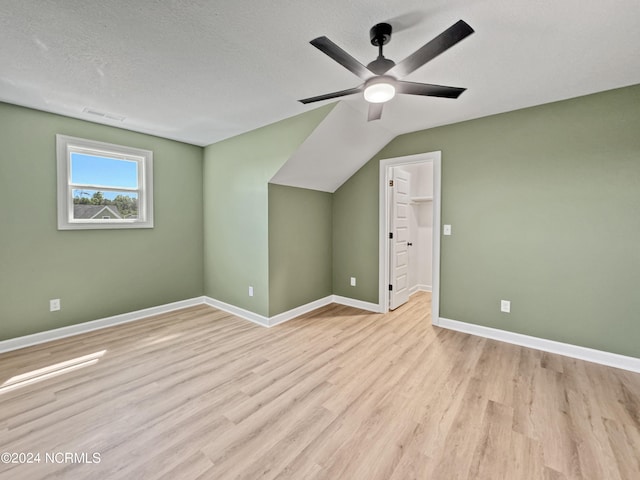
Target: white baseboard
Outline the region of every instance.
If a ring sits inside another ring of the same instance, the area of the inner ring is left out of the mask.
[[[330,295],[325,297],[270,317],[264,316],[209,297],[205,297],[204,303],[215,308],[222,310],[265,327],[271,327],[285,322],[332,303],[336,303],[374,312],[379,312],[379,306],[376,304],[334,295]]]
[[[357,308],[364,310],[373,312],[378,313],[380,312],[380,306],[377,304],[354,299],[337,295],[333,295],[333,302],[336,303]]]
[[[204,303],[204,296],[194,298],[113,316],[50,330],[6,340],[0,341],[0,353],[19,349],[88,332],[138,320],[152,316],[180,309],[202,304]]]
[[[640,358],[631,357],[555,341],[516,333],[484,326],[476,325],[440,317],[437,326],[474,335],[488,338],[526,347],[579,359],[604,365],[640,373]]]
[[[272,316],[268,320],[268,327],[274,326],[292,319],[332,303],[333,301],[333,295],[328,296],[295,308],[285,312]]]
[[[412,287],[411,288],[409,294],[410,296],[418,292],[432,292],[432,285],[419,284]]]
[[[232,305],[210,297],[204,297],[204,303],[220,310],[227,312],[244,319],[265,327],[269,327],[269,318],[251,311]]]

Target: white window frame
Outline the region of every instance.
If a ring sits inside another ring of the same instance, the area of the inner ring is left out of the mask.
[[[56,134],[57,154],[57,182],[58,230],[95,229],[150,228],[154,227],[153,210],[153,151]],[[71,153],[80,153],[138,162],[138,183],[137,188],[127,188],[101,185],[75,184],[71,183]],[[74,219],[73,189],[97,190],[102,192],[111,191],[138,193],[138,219]]]

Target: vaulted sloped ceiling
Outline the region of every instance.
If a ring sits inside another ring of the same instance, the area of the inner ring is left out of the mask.
[[[341,101],[335,107],[281,168],[271,180],[272,183],[329,192],[333,193],[338,188],[396,135],[375,122],[364,122],[360,121],[364,113]]]

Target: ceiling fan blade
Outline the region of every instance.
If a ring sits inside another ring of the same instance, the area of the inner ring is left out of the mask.
[[[353,88],[321,95],[304,99],[299,100],[300,103],[306,104],[310,103],[329,99],[336,98],[361,92],[362,90],[362,84],[361,86]]]
[[[465,38],[475,32],[464,20],[459,21],[432,40],[420,48],[415,52],[400,62],[394,67],[386,73],[397,78],[401,78],[409,74]]]
[[[366,79],[372,76],[372,73],[368,69],[349,54],[326,37],[322,36],[310,41],[311,44],[340,64],[362,79]]]
[[[377,120],[381,118],[384,103],[370,103],[369,105],[368,116],[368,121]]]
[[[467,88],[463,88],[428,84],[403,81],[397,81],[395,84],[396,92],[406,94],[429,96],[447,98],[458,98]]]

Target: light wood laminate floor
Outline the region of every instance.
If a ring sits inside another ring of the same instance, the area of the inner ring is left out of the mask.
[[[40,464],[0,464],[0,478],[5,479],[232,479],[347,479],[351,480],[464,479],[560,479],[635,480],[640,478],[640,375],[430,326],[428,294],[416,294],[408,304],[385,316],[333,305],[268,330],[203,305],[157,317],[0,355],[0,452],[41,453]],[[60,453],[77,454],[71,462]],[[96,460],[100,463],[72,463],[79,460]]]

